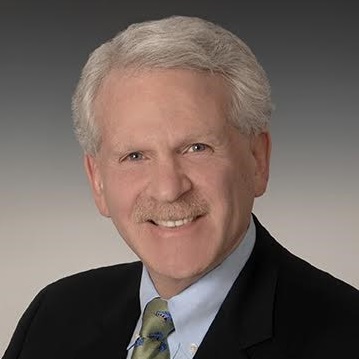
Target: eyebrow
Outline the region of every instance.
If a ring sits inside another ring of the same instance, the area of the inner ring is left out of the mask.
[[[216,131],[209,129],[204,132],[194,132],[190,133],[182,138],[175,140],[173,149],[177,150],[189,144],[199,143],[203,142],[217,146],[223,144],[226,137],[225,135],[225,131]],[[139,141],[135,143],[131,141],[127,142],[118,141],[113,144],[110,154],[111,157],[117,157],[123,154],[139,151],[145,151],[150,145],[147,144],[146,141]]]

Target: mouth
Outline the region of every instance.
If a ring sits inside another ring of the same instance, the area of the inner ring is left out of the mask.
[[[170,220],[150,220],[149,222],[155,225],[160,227],[171,228],[178,228],[183,226],[187,224],[192,222],[198,218],[199,217],[187,217],[189,218],[185,218]]]

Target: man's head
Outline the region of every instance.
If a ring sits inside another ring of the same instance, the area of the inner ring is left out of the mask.
[[[112,39],[96,49],[91,55],[83,70],[82,75],[73,99],[73,105],[75,132],[81,145],[86,153],[95,155],[101,144],[101,134],[96,123],[93,105],[99,89],[104,79],[112,69],[120,69],[125,72],[155,69],[186,69],[200,72],[216,74],[223,78],[230,91],[231,100],[227,115],[230,120],[245,134],[258,133],[266,131],[271,114],[270,88],[266,75],[248,46],[236,36],[230,32],[212,23],[198,18],[182,17],[177,16],[155,21],[150,21],[131,25]]]
[[[133,25],[94,51],[85,67],[73,101],[75,128],[79,140],[85,152],[85,164],[97,206],[103,215],[110,217],[125,240],[149,269],[152,278],[161,294],[171,296],[219,264],[240,242],[247,229],[254,198],[263,194],[267,185],[270,148],[270,140],[267,130],[271,109],[269,86],[264,72],[247,46],[230,32],[201,19],[180,17]]]

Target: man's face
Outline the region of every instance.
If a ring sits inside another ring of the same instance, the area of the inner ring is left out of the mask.
[[[188,285],[220,263],[239,243],[247,230],[254,199],[263,193],[267,184],[270,143],[268,134],[249,137],[243,135],[228,122],[225,115],[228,107],[229,93],[221,78],[187,70],[153,70],[133,75],[114,70],[106,77],[95,102],[95,115],[101,130],[102,140],[101,149],[96,157],[86,156],[85,161],[97,206],[103,215],[110,217],[125,241],[146,265],[154,282],[182,282]]]

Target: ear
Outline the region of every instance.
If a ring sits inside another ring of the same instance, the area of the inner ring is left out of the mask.
[[[255,187],[255,196],[258,197],[264,194],[266,189],[269,178],[269,171],[271,148],[271,137],[269,132],[264,132],[258,135],[254,135],[251,139],[251,149],[252,153],[255,163],[254,181]]]
[[[90,183],[94,200],[99,211],[102,215],[106,217],[110,217],[105,197],[104,190],[103,182],[99,165],[98,161],[99,161],[96,157],[86,154],[84,157],[84,165],[86,172],[88,178]]]

